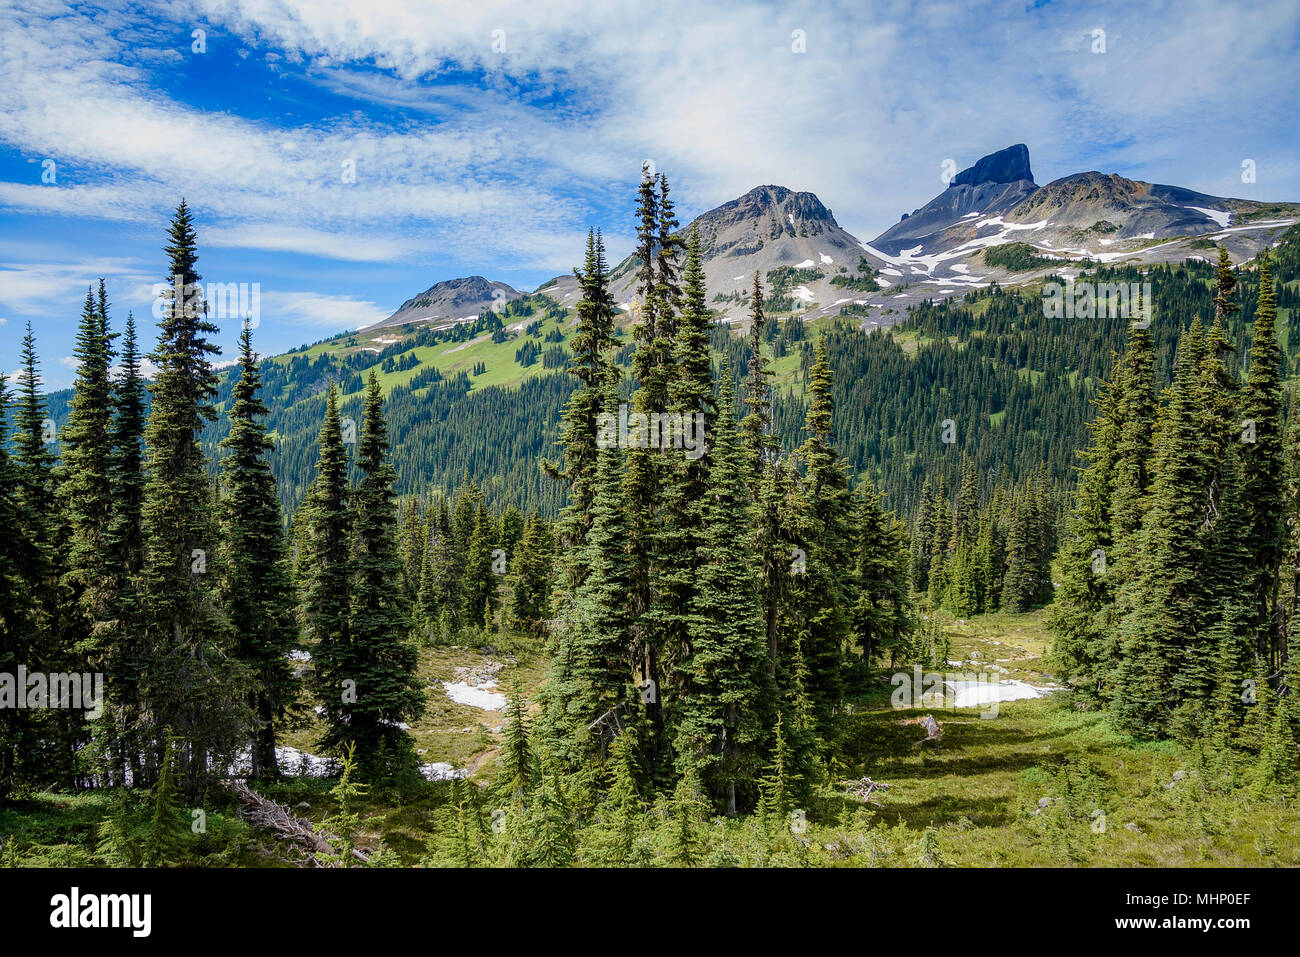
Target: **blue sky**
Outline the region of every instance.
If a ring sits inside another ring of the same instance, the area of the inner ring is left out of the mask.
[[[23,325],[33,321],[49,389],[71,383],[73,334],[87,282],[106,277],[117,327],[132,308],[152,344],[152,285],[163,279],[165,222],[181,195],[196,209],[204,281],[260,284],[259,351],[273,353],[377,320],[437,280],[478,273],[528,289],[576,264],[588,226],[603,226],[613,260],[630,250],[633,193],[643,158],[669,175],[683,221],[765,182],[814,191],[852,233],[867,241],[941,190],[945,160],[960,169],[1004,145],[1026,142],[1038,183],[1087,168],[1255,200],[1300,200],[1295,77],[1300,34],[1297,3],[904,3],[658,0],[654,3],[417,3],[382,0],[219,0],[109,5],[19,0],[0,12],[0,372],[14,371]],[[232,353],[238,323],[225,322],[219,344]],[[1246,159],[1255,161],[1255,183],[1241,182]]]

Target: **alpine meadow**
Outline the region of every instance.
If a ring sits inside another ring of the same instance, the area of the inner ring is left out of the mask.
[[[113,869],[556,869],[881,868],[1223,869],[1214,880],[1127,884],[1080,899],[1112,930],[1131,914],[1207,930],[1248,911],[1189,906],[1245,869],[1300,866],[1300,194],[1293,79],[1300,15],[1292,4],[913,5],[631,4],[606,8],[223,1],[93,6],[26,0],[0,15],[6,112],[0,129],[0,687],[0,865],[52,878],[37,923],[105,928]],[[424,892],[400,877],[382,895]]]

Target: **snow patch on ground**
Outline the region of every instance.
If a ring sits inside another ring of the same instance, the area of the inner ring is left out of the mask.
[[[456,702],[489,711],[500,711],[506,706],[506,696],[497,690],[496,681],[490,681],[477,685],[471,685],[465,682],[451,682],[443,681],[443,686],[447,696]]]
[[[834,260],[829,255],[823,254],[819,254],[819,257],[822,264],[829,265],[833,264]]]
[[[796,298],[805,303],[813,301],[814,297],[814,293],[802,284],[792,291],[792,295]]]
[[[815,265],[813,259],[806,259],[796,265],[795,268],[800,269],[807,268],[811,267]]]
[[[1202,214],[1213,220],[1222,228],[1226,228],[1229,224],[1231,213],[1227,211],[1222,211],[1199,207],[1191,206],[1184,207],[1193,210]]]
[[[1053,689],[1038,688],[1020,680],[1008,679],[996,683],[979,681],[945,681],[944,684],[952,690],[956,708],[970,708],[993,703],[1038,698],[1049,694]]]

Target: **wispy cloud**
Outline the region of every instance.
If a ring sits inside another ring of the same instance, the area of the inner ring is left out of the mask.
[[[294,323],[358,325],[417,290],[390,287],[396,265],[424,283],[476,271],[526,285],[578,263],[587,226],[604,226],[613,258],[629,250],[631,188],[646,157],[669,174],[684,220],[764,182],[816,191],[849,230],[868,239],[939,192],[945,159],[961,167],[1014,142],[1028,143],[1039,181],[1091,168],[1248,199],[1300,199],[1300,168],[1293,135],[1300,113],[1288,86],[1300,44],[1300,7],[1288,0],[1227,7],[1216,0],[1035,4],[829,1],[797,8],[749,0],[662,0],[619,4],[369,0],[173,0],[127,6],[28,0],[0,8],[0,82],[7,104],[0,116],[0,215],[101,227],[95,241],[76,233],[47,238],[49,259],[82,266],[0,266],[0,308],[20,321],[42,309],[75,318],[79,286],[104,273],[116,277],[124,306],[145,305],[121,290],[157,280],[134,264],[104,265],[118,250],[111,228],[152,241],[180,195],[199,212],[201,242],[227,270],[274,262],[277,287],[299,286]],[[1,257],[38,257],[15,249],[27,237],[0,237]],[[1257,182],[1241,183],[1241,161],[1255,161]],[[206,30],[207,52],[192,52],[190,33]],[[55,182],[41,182],[46,159],[55,162]],[[343,274],[352,288],[330,285]]]
[[[384,309],[372,302],[345,296],[335,296],[306,292],[265,293],[262,298],[262,324],[286,322],[296,326],[319,327],[333,329],[355,329],[380,321],[388,316],[392,310]]]

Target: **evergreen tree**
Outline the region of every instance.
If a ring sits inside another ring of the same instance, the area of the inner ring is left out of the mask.
[[[127,768],[131,768],[133,780],[140,780],[140,758],[146,747],[139,733],[143,727],[142,702],[136,690],[147,665],[146,644],[141,640],[139,586],[139,575],[143,565],[142,508],[145,482],[144,447],[146,388],[141,372],[134,317],[128,312],[123,338],[119,374],[113,385],[109,472],[112,504],[105,536],[105,567],[111,578],[109,589],[112,596],[110,619],[98,638],[100,668],[118,680],[106,682],[104,712],[96,730],[101,752],[109,758],[110,781],[125,782]]]
[[[510,573],[507,583],[511,594],[510,617],[515,625],[527,631],[540,631],[543,622],[551,618],[550,592],[554,543],[548,526],[535,512],[525,523],[522,536],[511,562]]]
[[[463,599],[463,618],[468,624],[487,627],[491,625],[496,605],[497,577],[494,571],[493,547],[498,530],[480,497],[466,551],[461,588]]]
[[[113,507],[113,491],[110,480],[112,407],[109,374],[111,351],[106,325],[106,296],[102,279],[99,305],[88,288],[74,351],[78,364],[68,419],[61,433],[62,480],[56,496],[69,531],[63,574],[64,597],[70,618],[68,635],[82,654],[96,652],[100,636],[112,614],[114,581],[106,564],[107,555],[106,540]],[[95,653],[94,662],[97,667],[103,663]]]
[[[1283,489],[1281,355],[1276,332],[1277,299],[1268,251],[1264,249],[1259,258],[1259,298],[1254,320],[1249,365],[1242,397],[1242,444],[1243,495],[1249,515],[1244,541],[1251,558],[1248,570],[1249,588],[1254,604],[1254,625],[1260,650],[1275,667],[1281,661],[1281,613],[1278,607],[1278,573],[1283,557]],[[1221,279],[1220,296],[1227,296]]]
[[[421,572],[416,618],[427,635],[435,636],[440,640],[450,640],[451,635],[441,635],[444,618],[453,623],[459,620],[460,593],[460,576],[447,500],[440,496],[435,506],[431,506],[426,549]]]
[[[319,440],[320,451],[314,480],[306,504],[309,535],[307,545],[306,586],[302,612],[304,636],[312,643],[314,690],[327,725],[327,740],[332,744],[349,740],[348,725],[353,704],[356,700],[358,676],[352,661],[351,609],[352,605],[351,531],[353,518],[347,476],[348,462],[343,440],[336,388],[331,384],[326,395],[326,409]]]
[[[675,738],[678,766],[684,771],[695,770],[712,792],[724,799],[729,816],[737,812],[737,789],[746,790],[755,775],[754,748],[762,733],[756,722],[760,698],[766,687],[766,646],[753,578],[746,564],[747,542],[737,531],[751,526],[753,513],[746,482],[746,463],[733,415],[734,391],[729,377],[724,376],[720,394],[721,409],[709,454],[706,525],[694,599],[687,625],[688,658],[682,663],[679,714]]]
[[[390,441],[383,413],[383,394],[373,369],[367,385],[357,464],[362,478],[352,497],[353,514],[351,614],[348,646],[335,652],[331,664],[339,675],[355,680],[355,701],[347,703],[345,723],[331,725],[325,736],[326,747],[337,748],[347,741],[356,743],[361,768],[382,774],[389,769],[378,766],[378,758],[384,754],[400,766],[415,762],[411,737],[400,725],[421,715],[425,703],[416,676],[417,654],[409,639],[411,624],[400,592],[400,563],[395,534],[397,516],[393,492],[394,468],[386,459]]]
[[[1146,505],[1151,476],[1152,438],[1154,434],[1157,405],[1155,391],[1155,359],[1150,332],[1145,325],[1138,323],[1130,327],[1123,372],[1124,389],[1119,400],[1118,418],[1121,423],[1114,463],[1111,525],[1112,550],[1108,554],[1108,567],[1118,576],[1117,583],[1128,579],[1130,571],[1125,560],[1136,547],[1136,537]]]
[[[1015,506],[1006,544],[1007,563],[1005,576],[1002,587],[1002,608],[1013,613],[1025,611],[1034,605],[1038,589],[1037,574],[1037,563],[1039,534],[1036,510],[1027,488],[1026,493]]]
[[[260,419],[268,413],[260,397],[261,384],[257,355],[253,352],[250,327],[245,326],[240,337],[240,375],[231,398],[229,433],[220,445],[228,452],[222,462],[223,484],[223,550],[221,566],[221,600],[236,637],[234,653],[254,677],[248,704],[255,718],[250,743],[252,777],[278,776],[275,749],[277,723],[283,719],[295,697],[297,685],[286,657],[297,641],[292,585],[275,481],[266,455],[275,447]]]
[[[546,691],[548,739],[558,760],[568,768],[576,767],[590,754],[595,742],[588,726],[618,705],[629,676],[628,650],[632,612],[629,603],[635,572],[629,549],[628,521],[624,508],[621,449],[613,445],[600,449],[591,525],[583,545],[582,563],[589,573],[576,592],[572,620],[563,627]],[[616,409],[616,395],[610,386],[606,394],[606,409]]]
[[[746,457],[751,472],[750,487],[756,513],[752,543],[760,571],[759,600],[765,628],[769,676],[775,676],[780,654],[780,615],[788,593],[787,582],[792,546],[786,531],[785,487],[779,453],[779,441],[773,430],[773,375],[762,347],[766,323],[760,274],[756,269],[750,299],[748,344],[750,349],[744,394],[744,405],[747,411],[741,423]]]
[[[138,685],[145,712],[153,721],[157,762],[163,761],[161,728],[172,727],[179,738],[187,792],[200,790],[209,772],[209,754],[215,755],[217,767],[228,761],[246,721],[241,705],[246,695],[243,677],[232,654],[232,638],[219,612],[207,563],[216,552],[210,480],[199,439],[203,428],[217,417],[212,404],[218,384],[209,359],[220,350],[207,338],[219,330],[208,318],[197,271],[197,241],[190,210],[182,200],[171,222],[168,247],[170,286],[166,292],[157,346],[151,357],[157,370],[151,389],[152,399],[145,439],[146,475],[141,511],[143,562],[140,581],[148,665]]]
[[[16,674],[17,666],[27,661],[27,650],[35,625],[31,597],[23,572],[22,552],[28,545],[22,525],[15,472],[10,459],[8,429],[10,396],[5,378],[0,375],[0,673]],[[0,708],[0,799],[6,798],[13,788],[22,747],[22,718],[26,715],[18,709]]]
[[[1086,463],[1080,470],[1066,538],[1061,550],[1062,583],[1049,622],[1057,637],[1052,651],[1066,683],[1078,700],[1091,707],[1099,706],[1106,700],[1109,678],[1116,663],[1117,647],[1109,631],[1099,627],[1099,614],[1114,600],[1108,556],[1111,546],[1112,475],[1122,423],[1119,416],[1123,387],[1123,364],[1116,358],[1111,382],[1102,386],[1097,402],[1098,414],[1090,425],[1092,440],[1090,448],[1081,454]]]
[[[529,736],[527,717],[527,706],[517,674],[512,674],[508,687],[507,703],[503,713],[504,733],[497,781],[502,800],[513,806],[522,806],[527,802],[527,797],[537,782],[534,752]]]
[[[637,789],[638,770],[630,734],[617,735],[611,745],[609,766],[610,784],[605,801],[608,817],[607,822],[613,837],[609,853],[609,863],[618,866],[626,866],[631,863],[644,812],[643,804]]]
[[[902,526],[883,508],[881,495],[868,478],[857,488],[854,530],[856,536],[855,595],[852,612],[853,634],[864,666],[868,668],[883,651],[900,647],[912,629],[909,601],[906,556]]]
[[[418,500],[414,497],[407,500],[398,531],[398,544],[402,562],[404,594],[411,607],[413,617],[417,614],[416,604],[420,588],[424,561],[427,550],[427,529],[424,517],[421,513]]]
[[[1205,697],[1204,669],[1187,670],[1186,663],[1204,654],[1203,638],[1205,594],[1202,579],[1203,547],[1199,533],[1204,517],[1202,482],[1206,467],[1202,418],[1197,399],[1196,367],[1204,348],[1199,318],[1180,339],[1174,382],[1159,425],[1149,505],[1143,519],[1133,579],[1125,584],[1127,612],[1120,625],[1122,650],[1112,708],[1122,728],[1134,733],[1158,736],[1166,732],[1177,701],[1190,695]]]
[[[849,609],[853,560],[848,521],[852,507],[844,465],[832,443],[833,389],[827,345],[824,337],[818,341],[809,380],[810,399],[805,426],[806,439],[798,454],[805,473],[798,485],[793,519],[796,540],[806,555],[806,572],[792,576],[796,629],[808,633],[803,649],[809,673],[808,684],[819,734],[834,739],[836,720],[843,692],[841,665],[849,630]]]
[[[598,454],[597,443],[597,419],[602,407],[605,388],[617,382],[618,372],[608,355],[613,339],[616,306],[609,290],[609,279],[603,242],[599,232],[589,232],[584,269],[574,271],[582,294],[575,308],[576,328],[569,344],[573,354],[567,370],[579,380],[564,413],[560,441],[565,459],[563,472],[544,462],[551,473],[569,483],[569,501],[558,524],[558,537],[566,552],[567,586],[574,589],[585,578],[585,570],[575,564],[590,521]]]

